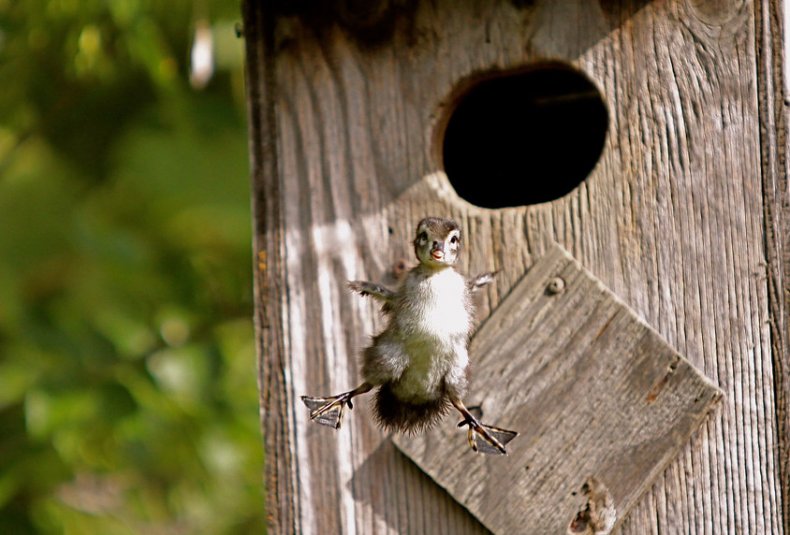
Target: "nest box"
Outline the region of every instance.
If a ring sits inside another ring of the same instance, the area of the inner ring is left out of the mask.
[[[790,388],[787,321],[790,272],[790,196],[786,168],[786,116],[781,79],[781,5],[771,1],[404,0],[246,1],[244,8],[256,255],[256,316],[266,468],[266,504],[271,533],[587,533],[589,511],[605,501],[622,533],[781,533],[788,528]],[[377,428],[365,400],[360,398],[339,432],[312,424],[298,397],[304,394],[343,392],[359,383],[359,352],[384,323],[375,305],[348,292],[346,280],[362,279],[392,284],[412,258],[410,242],[417,221],[428,214],[453,218],[462,226],[466,242],[460,269],[468,273],[499,270],[477,305],[479,328],[470,345],[474,373],[467,401],[496,416],[490,423],[520,431],[506,458],[474,455],[452,416],[424,435],[390,437]]]

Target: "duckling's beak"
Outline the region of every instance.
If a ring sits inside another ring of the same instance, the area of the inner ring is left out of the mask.
[[[432,248],[430,254],[433,259],[438,261],[443,260],[444,256],[444,251],[443,244],[438,244]]]

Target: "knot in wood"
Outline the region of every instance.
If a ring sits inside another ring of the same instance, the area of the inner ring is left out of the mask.
[[[546,288],[547,293],[551,295],[555,295],[563,292],[565,288],[565,280],[558,276],[550,280]]]

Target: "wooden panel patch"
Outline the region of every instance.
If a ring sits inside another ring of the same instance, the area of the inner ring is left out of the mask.
[[[465,399],[467,406],[481,405],[483,423],[519,431],[520,435],[510,443],[508,457],[476,455],[467,447],[465,429],[457,429],[448,418],[426,434],[413,436],[395,435],[393,441],[414,462],[494,533],[565,533],[586,506],[590,481],[610,499],[618,523],[678,452],[720,396],[722,392],[558,245],[553,247],[529,271],[480,328],[471,343],[470,354],[474,368],[471,388]]]

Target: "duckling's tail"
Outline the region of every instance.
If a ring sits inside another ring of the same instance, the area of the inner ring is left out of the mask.
[[[434,400],[418,404],[408,402],[398,399],[392,390],[388,383],[381,386],[376,394],[374,408],[375,417],[383,429],[405,432],[410,434],[420,432],[436,424],[448,411],[451,406],[448,395],[443,395]]]

